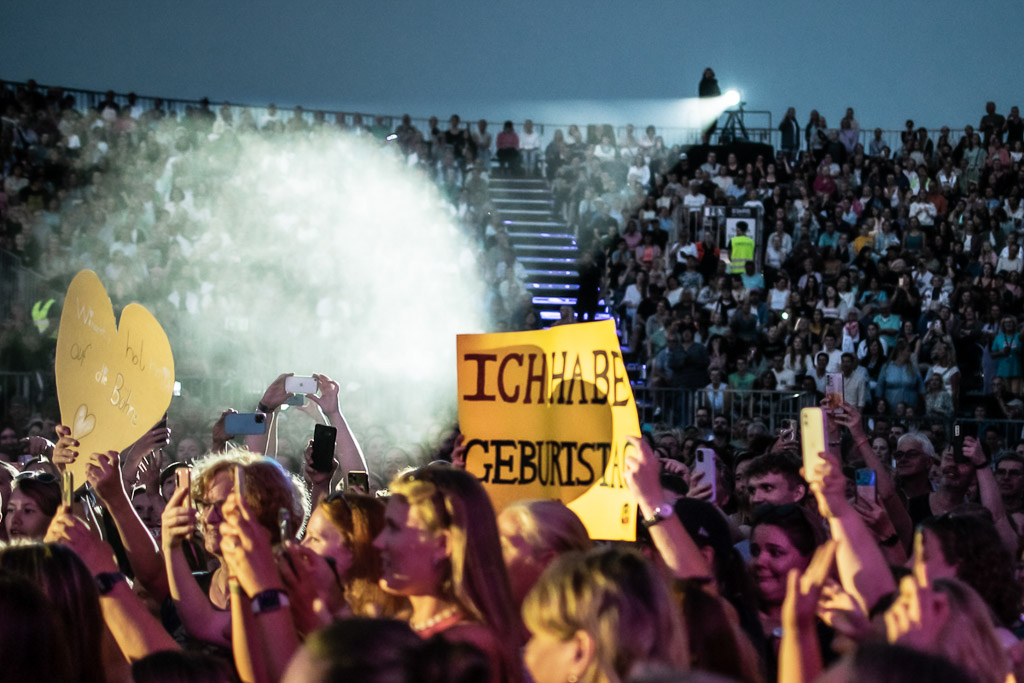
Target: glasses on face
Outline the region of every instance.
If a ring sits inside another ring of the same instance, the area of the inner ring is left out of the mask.
[[[996,468],[995,472],[995,476],[1000,477],[1019,477],[1024,476],[1024,470],[1013,469],[1005,468]]]
[[[908,449],[904,450],[896,450],[893,455],[894,459],[900,459],[904,457],[919,457],[924,455],[923,451],[916,449]]]

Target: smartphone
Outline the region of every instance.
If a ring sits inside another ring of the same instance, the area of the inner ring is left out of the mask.
[[[833,410],[840,413],[844,399],[844,378],[842,372],[827,372],[825,379],[825,395],[826,405]]]
[[[224,424],[225,432],[230,435],[251,434],[264,434],[266,431],[266,415],[262,413],[229,413],[225,418]]]
[[[305,395],[301,394],[295,394],[284,401],[285,405],[301,407],[305,405],[306,401]]]
[[[337,433],[337,428],[321,424],[314,425],[314,435],[312,449],[312,468],[319,472],[330,472],[332,469]]]
[[[802,448],[802,457],[806,477],[810,476],[816,464],[821,460],[820,453],[827,451],[827,427],[825,410],[819,407],[802,408],[800,414],[800,440]]]
[[[291,533],[291,520],[289,511],[283,507],[278,510],[278,525],[280,533],[280,541],[282,544],[287,541],[294,539]]]
[[[191,475],[189,467],[181,467],[175,471],[176,481],[176,486],[179,490],[183,488],[190,493],[184,498],[186,507],[191,508],[192,506],[192,501],[190,492],[191,482]]]
[[[312,377],[304,377],[292,376],[285,379],[285,390],[290,393],[313,394],[317,392],[318,388],[316,380]]]
[[[952,440],[953,450],[953,458],[955,462],[959,464],[966,463],[967,459],[964,455],[963,450],[964,434],[961,424],[957,423],[954,423],[953,428],[953,436]]]
[[[74,480],[72,472],[69,470],[64,470],[63,475],[62,502],[64,506],[69,507],[73,506],[74,496]]]
[[[351,471],[347,473],[346,490],[352,490],[357,488],[361,489],[363,493],[369,493],[370,489],[369,484],[368,473],[365,471]]]
[[[876,474],[874,470],[867,468],[856,469],[855,477],[856,487],[856,494],[859,499],[868,500],[872,502],[877,502]]]
[[[694,472],[703,472],[704,476],[703,481],[710,482],[712,494],[711,501],[717,500],[717,463],[716,454],[713,449],[701,447],[696,449],[695,456],[695,463]]]
[[[233,476],[234,480],[234,491],[238,496],[240,500],[245,500],[245,479],[243,471],[243,466],[239,465],[235,467]]]

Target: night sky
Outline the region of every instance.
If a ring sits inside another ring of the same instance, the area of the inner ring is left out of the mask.
[[[977,124],[987,99],[995,99],[1001,113],[1024,100],[1019,65],[1024,17],[1020,1],[781,2],[725,1],[719,3],[527,0],[501,3],[468,0],[430,1],[179,0],[175,2],[4,0],[0,14],[0,78],[156,95],[261,104],[427,115],[547,120],[551,123],[584,123],[593,116],[615,123],[673,125],[661,102],[694,96],[703,67],[713,66],[723,87],[740,89],[750,109],[771,109],[777,123],[787,106],[795,106],[801,123],[817,107],[836,128],[847,106],[854,106],[862,127],[901,128],[906,117],[926,126]]]

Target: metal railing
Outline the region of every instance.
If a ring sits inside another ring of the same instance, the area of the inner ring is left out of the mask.
[[[633,392],[641,423],[657,424],[672,427],[688,427],[696,424],[697,410],[707,409],[710,417],[721,414],[727,418],[731,428],[735,422],[744,418],[762,421],[771,431],[779,428],[783,420],[797,420],[801,408],[816,405],[816,394],[807,392],[754,390],[735,390],[724,387],[722,392],[709,392],[703,389],[689,390],[674,388],[657,388],[641,385],[633,385]]]
[[[322,117],[330,124],[344,123],[347,128],[359,124],[371,128],[379,118],[382,126],[392,132],[401,121],[402,114],[359,112],[301,107],[301,117],[309,124]],[[748,139],[780,148],[781,134],[774,125],[771,112],[760,110],[743,110],[744,117],[752,124],[746,126]],[[136,95],[135,103],[144,110],[152,109],[159,100],[164,111],[177,117],[184,116],[188,110],[203,107],[203,100],[195,99]],[[36,84],[36,89],[41,92],[56,91],[74,97],[74,107],[82,111],[99,105],[107,98],[104,91]],[[677,145],[684,147],[699,143],[704,128],[657,125],[657,131],[668,148]],[[214,114],[226,105],[237,123],[243,112],[247,111],[257,123],[269,118],[269,106],[222,101],[208,103]],[[588,129],[612,129],[618,142],[624,136],[627,127],[582,122],[576,123],[588,144],[599,142],[599,136],[588,135]],[[555,130],[561,130],[564,136],[573,124],[548,122],[534,122],[534,126],[541,136],[542,148],[552,140]],[[883,128],[883,139],[894,154],[902,147],[901,136],[905,130]],[[861,127],[858,138],[867,151],[874,134],[875,127]],[[412,116],[410,122],[428,137],[429,116]],[[284,123],[299,111],[295,107],[277,107],[277,119]],[[963,125],[951,126],[950,143],[955,145],[963,131]],[[120,106],[128,104],[128,93],[114,93],[114,101]],[[494,137],[501,129],[502,121],[488,121],[489,130]],[[476,131],[477,118],[462,116],[462,123]],[[928,138],[935,144],[940,134],[939,127],[929,128]],[[0,81],[0,86],[13,87],[29,87],[25,82]],[[716,141],[729,112],[722,113],[714,140]],[[647,123],[638,121],[635,125],[637,136],[642,135]],[[803,121],[800,134],[801,148],[806,150]],[[442,114],[439,125],[443,131],[447,126],[447,118]],[[514,122],[516,129],[521,131],[523,122]]]

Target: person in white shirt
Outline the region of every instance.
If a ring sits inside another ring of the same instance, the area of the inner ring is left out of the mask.
[[[701,165],[700,170],[706,173],[710,177],[714,177],[718,175],[720,171],[720,165],[717,163],[716,152],[709,152],[708,154],[707,161]]]
[[[853,353],[843,353],[841,360],[841,370],[843,377],[843,390],[844,400],[860,410],[864,407],[868,393],[868,387],[870,380],[866,368],[857,364]]]
[[[934,222],[937,215],[937,210],[934,204],[929,201],[927,197],[924,189],[922,189],[910,206],[909,218],[917,218],[921,226],[929,227],[934,225]]]
[[[519,149],[524,169],[527,175],[534,175],[540,147],[540,134],[534,129],[532,120],[527,119],[524,123],[523,129],[519,134]]]
[[[826,372],[835,372],[839,371],[842,357],[842,351],[836,345],[836,336],[831,332],[827,332],[823,339],[823,347],[819,354],[825,354],[828,358],[828,362],[826,368]]]
[[[690,209],[702,209],[707,202],[707,197],[700,192],[700,184],[694,180],[690,184],[690,193],[683,197],[683,205]]]
[[[1024,263],[1020,255],[1020,249],[1019,245],[1014,244],[1007,247],[1009,252],[1006,257],[1000,256],[996,266],[996,272],[1004,271],[1021,273],[1024,272]]]

